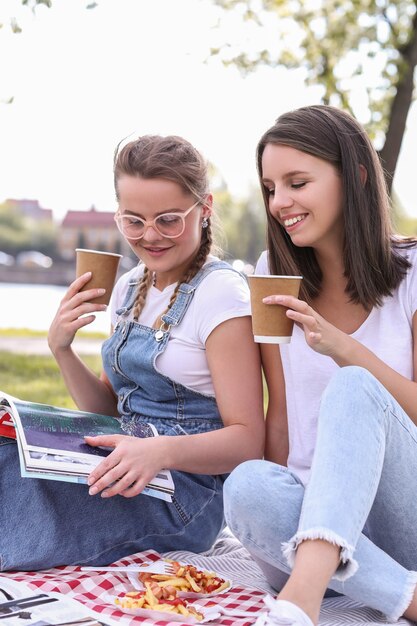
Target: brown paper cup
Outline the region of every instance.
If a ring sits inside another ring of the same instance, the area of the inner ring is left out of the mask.
[[[259,343],[290,343],[294,322],[286,316],[287,307],[280,305],[267,305],[262,302],[263,298],[270,295],[290,295],[298,297],[302,276],[297,276],[253,275],[248,277],[251,295],[252,323],[253,332],[255,341]]]
[[[109,304],[110,299],[116,278],[119,263],[122,255],[99,251],[84,249],[76,249],[76,278],[89,271],[92,271],[92,276],[88,283],[80,290],[83,291],[94,288],[105,288],[106,292],[103,295],[93,299],[94,304]]]

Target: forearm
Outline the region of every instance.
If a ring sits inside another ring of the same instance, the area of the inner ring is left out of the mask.
[[[266,427],[266,432],[265,459],[283,466],[287,466],[289,451],[289,440],[286,416],[284,418],[284,422],[281,426],[277,427],[269,417],[267,414]]]
[[[69,348],[54,355],[59,367],[68,390],[75,403],[80,410],[109,415],[117,415],[117,402],[115,396],[107,384],[102,380],[92,371],[87,366],[73,350]]]
[[[238,464],[251,459],[262,458],[264,441],[263,432],[257,433],[243,425],[235,424],[207,433],[183,436],[163,437],[161,443],[164,447],[164,457],[166,461],[166,468],[185,472],[216,475],[231,472]]]

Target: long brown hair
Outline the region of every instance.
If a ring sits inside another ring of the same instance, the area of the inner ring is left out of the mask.
[[[123,175],[133,176],[149,179],[159,178],[175,182],[182,188],[185,193],[190,193],[204,205],[205,200],[208,193],[208,182],[207,165],[202,156],[190,143],[181,137],[175,136],[146,135],[129,142],[120,149],[120,143],[116,149],[114,157],[114,185],[118,200],[118,180]],[[201,244],[185,273],[179,281],[168,306],[168,310],[175,300],[180,283],[189,282],[198,272],[204,264],[212,246],[212,231],[210,218],[208,218],[208,226],[202,229]],[[133,311],[134,320],[138,318],[143,308],[148,290],[152,284],[153,276],[145,266],[144,274],[138,288]]]
[[[398,248],[415,244],[415,240],[411,238],[406,239],[395,235],[391,221],[391,208],[383,171],[379,158],[364,129],[350,114],[331,106],[316,105],[301,108],[281,115],[272,127],[264,133],[257,146],[257,166],[267,213],[268,229],[267,235],[269,267],[272,274],[300,274],[304,277],[301,297],[309,301],[318,295],[321,289],[322,273],[312,247],[296,247],[284,229],[270,213],[267,188],[262,184],[262,155],[267,144],[285,145],[328,161],[337,169],[341,178],[343,198],[344,244],[343,250],[344,270],[347,281],[347,291],[352,302],[361,303],[367,310],[382,303],[382,298],[392,294],[405,275],[411,263],[398,252]],[[366,171],[366,182],[361,181],[360,164]]]

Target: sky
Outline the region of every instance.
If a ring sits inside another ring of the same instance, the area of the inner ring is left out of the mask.
[[[219,171],[232,194],[243,198],[251,185],[256,185],[255,150],[258,139],[283,111],[320,102],[320,89],[305,87],[303,70],[290,71],[265,67],[244,78],[235,67],[224,67],[218,58],[209,58],[210,48],[232,40],[249,49],[257,44],[257,38],[273,39],[274,20],[269,23],[270,32],[236,28],[231,14],[218,29],[219,11],[209,0],[99,0],[96,9],[86,9],[89,0],[53,0],[52,8],[38,7],[34,15],[30,9],[20,7],[20,0],[0,0],[0,21],[5,23],[0,34],[0,203],[7,198],[36,198],[44,208],[52,208],[55,219],[61,220],[68,210],[87,210],[93,205],[100,210],[116,210],[111,169],[113,152],[120,139],[149,133],[181,135],[190,140]],[[414,104],[410,113],[394,185],[395,189],[409,216],[417,216],[413,179],[415,175],[415,139],[417,135],[417,108]],[[23,30],[20,34],[12,34],[6,23],[10,15],[16,15]]]

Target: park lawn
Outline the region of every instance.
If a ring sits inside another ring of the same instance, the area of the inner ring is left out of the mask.
[[[11,337],[47,337],[47,330],[36,330],[25,328],[0,328],[0,336]],[[93,339],[107,339],[108,335],[102,332],[98,332],[86,331],[81,329],[81,330],[77,332],[77,337],[83,337]]]
[[[56,363],[52,356],[43,356],[15,354],[0,350],[0,390],[20,399],[76,409],[75,404],[67,392],[62,376]],[[86,355],[81,358],[97,375],[101,370],[101,355]]]

